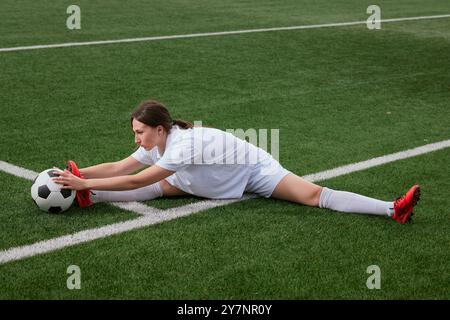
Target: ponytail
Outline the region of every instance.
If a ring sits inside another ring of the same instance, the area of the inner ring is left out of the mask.
[[[189,129],[194,127],[194,126],[191,122],[179,119],[174,119],[172,123],[172,125],[178,125],[180,128],[185,129]]]

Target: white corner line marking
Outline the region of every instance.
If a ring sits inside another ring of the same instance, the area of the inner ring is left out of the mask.
[[[218,32],[200,33],[176,35],[158,36],[132,38],[109,40],[61,43],[57,44],[36,45],[0,48],[0,52],[5,52],[29,50],[44,49],[68,47],[81,46],[100,45],[122,43],[154,41],[178,39],[204,37],[219,36],[234,35],[238,34],[255,33],[279,31],[299,30],[306,29],[313,29],[335,27],[352,26],[356,25],[367,24],[367,20],[361,21],[343,22],[307,25],[303,25],[282,27],[278,27],[255,29],[250,29]],[[382,23],[409,21],[424,20],[449,18],[450,14],[444,14],[442,15],[422,16],[384,19],[378,20]]]
[[[140,202],[111,202],[108,204],[111,204],[124,210],[131,211],[137,213],[141,215],[154,215],[162,213],[165,210],[162,210],[152,207],[146,205]]]
[[[19,260],[41,254],[50,252],[67,247],[103,238],[152,225],[158,224],[167,221],[190,215],[197,212],[231,203],[237,202],[257,197],[253,195],[245,195],[242,199],[220,200],[207,200],[172,209],[154,211],[154,214],[149,214],[130,220],[92,229],[90,229],[59,237],[47,240],[40,241],[36,243],[12,248],[0,251],[0,265],[13,261]]]
[[[0,251],[0,264],[2,264],[53,251],[67,247],[99,239],[156,224],[182,217],[208,209],[230,204],[257,197],[256,195],[250,194],[245,194],[242,198],[238,199],[222,200],[207,200],[198,202],[175,208],[163,210],[152,208],[140,203],[113,203],[124,209],[132,211],[144,215],[134,219],[105,226],[82,231],[76,233],[34,243],[34,244],[15,247]],[[302,177],[313,182],[324,180],[388,163],[417,156],[450,147],[450,139],[387,155],[321,172]],[[16,176],[25,178],[31,180],[36,176],[35,172],[0,161],[0,170]]]

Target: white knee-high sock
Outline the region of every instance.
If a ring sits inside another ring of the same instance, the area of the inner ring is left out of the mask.
[[[159,182],[140,188],[131,190],[121,191],[110,191],[92,190],[91,199],[93,203],[104,202],[115,202],[138,201],[142,201],[154,199],[163,196],[163,191],[159,183]]]
[[[394,207],[393,202],[388,202],[375,199],[349,192],[338,191],[323,187],[320,197],[319,206],[321,208],[327,208],[332,210],[344,212],[359,213],[392,216]]]

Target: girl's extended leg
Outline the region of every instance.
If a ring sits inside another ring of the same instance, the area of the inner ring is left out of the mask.
[[[326,208],[337,211],[344,212],[360,213],[391,216],[394,212],[394,202],[388,202],[375,199],[349,192],[342,191],[338,191],[319,186],[291,173],[286,176],[278,183],[271,196],[275,198],[289,201],[315,207]]]
[[[315,207],[319,205],[320,196],[322,189],[322,187],[308,181],[292,173],[290,173],[283,178],[277,185],[272,193],[271,197],[279,199],[293,202]]]
[[[104,202],[114,202],[137,201],[142,201],[149,200],[161,197],[167,197],[183,195],[188,195],[185,192],[171,185],[165,180],[161,180],[161,181],[145,187],[137,189],[124,191],[108,191],[92,190],[91,199],[93,203]]]

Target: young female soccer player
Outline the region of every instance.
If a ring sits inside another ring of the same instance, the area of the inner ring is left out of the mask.
[[[157,101],[145,101],[131,114],[131,126],[135,136],[135,142],[139,147],[132,155],[118,162],[100,164],[79,170],[73,161],[69,161],[66,170],[53,180],[58,183],[63,184],[65,188],[77,190],[76,203],[83,208],[97,202],[112,201],[142,201],[156,198],[190,194],[211,199],[241,198],[244,192],[256,193],[261,196],[285,200],[305,205],[345,212],[372,214],[390,217],[401,223],[410,222],[414,207],[420,198],[420,187],[414,184],[404,196],[394,201],[383,201],[348,192],[334,190],[314,184],[285,169],[270,154],[259,148],[226,132],[214,128],[194,127],[191,123],[181,120],[173,120],[167,108]]]

